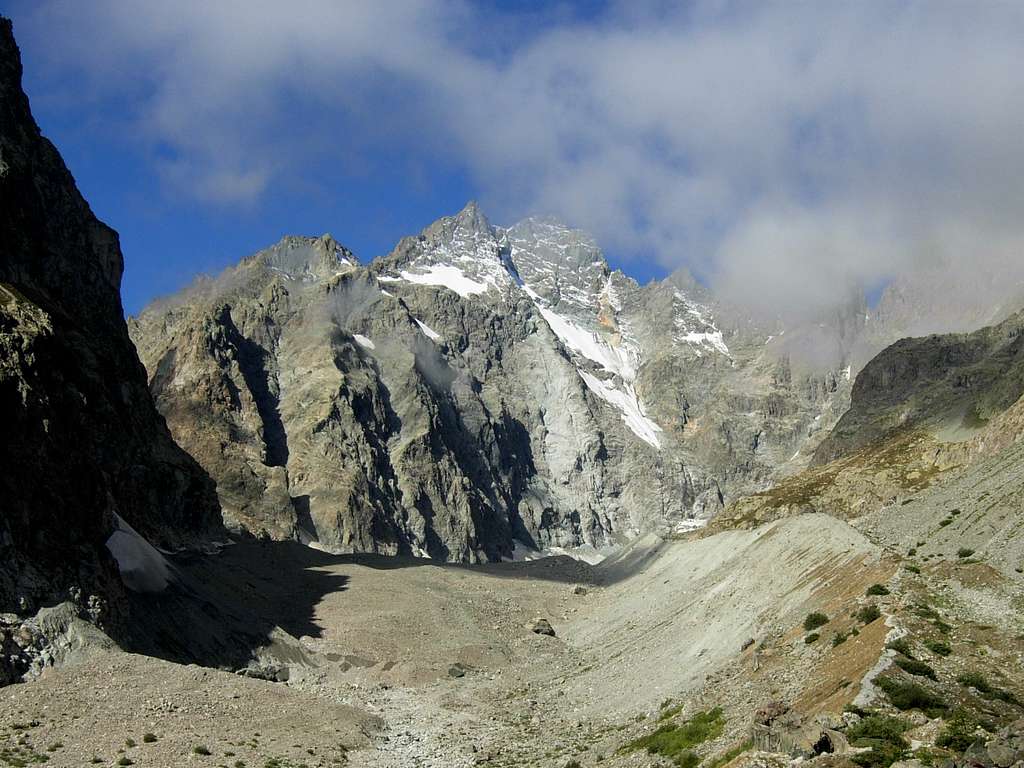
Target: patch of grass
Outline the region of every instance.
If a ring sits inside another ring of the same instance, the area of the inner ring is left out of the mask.
[[[829,622],[829,618],[826,614],[819,612],[812,612],[806,616],[803,623],[803,627],[805,631],[809,632],[825,625]]]
[[[930,665],[912,658],[898,658],[895,662],[898,667],[911,675],[925,677],[934,680],[938,680],[935,671]]]
[[[706,712],[701,712],[680,724],[669,722],[664,723],[651,733],[633,741],[623,747],[621,752],[630,752],[644,749],[650,754],[662,756],[672,761],[677,768],[696,768],[701,759],[691,750],[697,746],[720,735],[724,728],[725,720],[722,708],[716,708]]]
[[[946,711],[948,707],[942,698],[932,692],[922,685],[914,682],[902,682],[889,677],[878,677],[873,681],[886,695],[893,706],[901,711],[915,709],[920,709],[930,717],[937,717]]]
[[[206,746],[202,745],[195,745],[192,750],[194,754],[202,756],[209,756],[213,754]]]
[[[153,733],[148,732],[143,735],[142,740],[145,743],[155,743],[159,738]]]
[[[969,548],[959,548],[957,551],[957,556],[962,559],[967,558],[974,554],[976,550]]]
[[[819,633],[814,632],[807,635],[804,639],[805,644],[812,644],[821,638]]]
[[[951,647],[943,641],[939,640],[930,639],[923,641],[924,646],[933,653],[942,657],[948,657],[952,652]]]
[[[704,768],[720,768],[733,760],[741,754],[749,750],[753,747],[753,743],[748,740],[736,746],[724,753],[720,755],[708,763]]]
[[[870,751],[857,754],[852,758],[854,762],[866,768],[887,768],[893,763],[903,758],[909,745],[902,735],[910,728],[909,724],[897,718],[873,714],[867,716],[849,728],[846,734],[852,746],[861,748],[869,747]]]
[[[876,605],[868,605],[859,610],[856,615],[858,620],[865,625],[869,624],[881,617],[881,612]]]
[[[877,583],[870,586],[866,591],[866,596],[884,596],[890,594],[890,590],[882,584],[877,584]]]
[[[975,733],[979,724],[975,718],[966,710],[958,709],[953,714],[946,722],[936,739],[936,745],[961,753],[967,749],[976,739]]]
[[[661,704],[658,720],[660,722],[674,717],[680,713],[684,707],[683,703],[673,704],[673,699],[669,699]]]

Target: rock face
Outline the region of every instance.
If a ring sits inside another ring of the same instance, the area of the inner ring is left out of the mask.
[[[117,235],[93,216],[56,149],[40,133],[21,87],[21,65],[10,21],[0,18],[0,403],[4,424],[0,441],[0,496],[0,611],[28,613],[40,604],[73,598],[97,622],[110,626],[119,621],[124,592],[114,558],[105,546],[120,518],[159,547],[176,548],[222,530],[213,482],[173,441],[146,387],[145,373],[128,336],[119,296],[122,262]]]
[[[175,437],[216,479],[226,522],[235,529],[310,542],[329,550],[412,554],[470,562],[511,557],[519,545],[528,548],[601,546],[648,531],[698,526],[736,495],[765,487],[779,468],[811,451],[846,406],[849,384],[841,359],[815,370],[793,367],[773,334],[718,303],[685,274],[643,286],[609,267],[591,237],[550,220],[530,219],[507,229],[492,226],[474,203],[399,243],[391,253],[365,266],[332,238],[287,238],[213,279],[205,278],[178,295],[150,306],[128,325],[149,375],[151,390]]]
[[[822,464],[866,446],[893,431],[924,428],[951,439],[966,439],[986,426],[992,418],[1004,412],[1024,394],[1024,313],[1019,312],[999,324],[970,333],[932,336],[916,339],[904,339],[887,348],[868,363],[857,377],[852,393],[851,407],[816,451],[813,463]]]
[[[1024,473],[1024,312],[1018,312],[999,324],[967,334],[954,334],[902,340],[875,356],[856,377],[851,406],[816,450],[813,466],[786,479],[769,490],[737,501],[717,520],[715,527],[749,527],[788,514],[816,511],[847,519],[859,518],[858,526],[899,552],[911,551],[924,558],[940,557],[963,548],[982,553],[986,563],[1011,579],[1019,579],[1024,546],[1019,535],[1019,491]]]

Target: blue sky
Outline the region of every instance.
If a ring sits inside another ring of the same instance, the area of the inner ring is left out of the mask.
[[[127,314],[138,313],[152,298],[178,290],[199,273],[215,273],[288,234],[318,235],[328,231],[365,261],[388,252],[402,236],[414,234],[441,216],[456,212],[481,193],[465,169],[447,161],[441,162],[413,146],[371,146],[355,161],[340,159],[325,165],[304,168],[301,176],[270,187],[262,196],[239,204],[214,204],[185,195],[164,183],[152,159],[169,148],[142,144],[132,139],[133,105],[121,95],[90,101],[68,96],[90,89],[82,70],[55,63],[38,45],[47,45],[45,38],[22,38],[17,24],[35,4],[16,2],[3,11],[14,19],[25,71],[24,86],[31,99],[34,115],[46,135],[57,145],[83,193],[97,215],[119,232],[125,259],[122,295]],[[608,258],[642,280],[664,276],[668,270],[652,262],[617,259],[610,253]],[[530,2],[498,3],[501,11],[530,18],[536,13]],[[572,15],[594,15],[604,3],[580,3]],[[513,221],[497,220],[492,223],[507,225]]]
[[[994,283],[1024,264],[1024,131],[1024,4],[915,0],[801,3],[733,0],[473,3],[456,0],[392,0],[370,4],[329,0],[182,2],[14,0],[3,11],[13,18],[26,69],[25,86],[44,132],[55,141],[96,213],[121,233],[126,262],[123,292],[127,311],[291,234],[331,233],[365,260],[386,252],[399,240],[476,198],[497,225],[533,214],[553,215],[594,234],[612,263],[643,281],[685,265],[726,297],[774,314],[815,315],[847,297],[851,284],[874,288],[922,267],[990,274]]]

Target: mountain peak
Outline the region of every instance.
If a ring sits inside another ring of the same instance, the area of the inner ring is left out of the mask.
[[[326,233],[317,238],[298,236],[285,236],[275,245],[257,254],[254,258],[269,269],[283,274],[289,278],[307,280],[321,280],[331,278],[346,269],[359,264],[358,260],[351,251],[339,243],[330,234]]]

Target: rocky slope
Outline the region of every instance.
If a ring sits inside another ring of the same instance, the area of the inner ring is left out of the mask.
[[[151,390],[175,437],[216,479],[227,522],[237,529],[306,541],[331,550],[415,554],[456,561],[494,560],[512,556],[516,548],[601,547],[650,530],[667,531],[709,518],[729,499],[764,486],[780,467],[809,453],[845,406],[849,384],[840,359],[814,370],[793,366],[774,335],[721,305],[684,274],[643,286],[609,267],[592,238],[551,220],[531,219],[506,229],[491,225],[474,203],[455,216],[442,219],[365,267],[331,238],[289,238],[176,296],[153,304],[130,322],[130,332],[149,373]]]
[[[903,340],[883,351],[860,372],[853,389],[852,406],[818,448],[814,466],[767,491],[735,502],[716,524],[720,527],[751,525],[791,513],[818,511],[857,521],[895,549],[934,558],[964,549],[980,555],[1008,579],[1019,580],[1024,554],[1019,511],[1021,440],[1024,436],[1024,313],[1017,313],[999,324],[971,333]]]
[[[214,485],[194,460],[174,443],[146,388],[145,374],[127,334],[119,294],[123,262],[116,233],[94,217],[54,146],[41,135],[21,87],[21,65],[10,21],[0,18],[0,412],[5,417],[0,446],[0,497],[0,613],[6,613],[0,635],[0,683],[20,673],[35,649],[32,634],[10,635],[11,626],[42,604],[71,600],[80,614],[118,632],[127,606],[115,556],[127,572],[137,568],[140,553],[153,550],[141,537],[170,550],[222,531]]]

